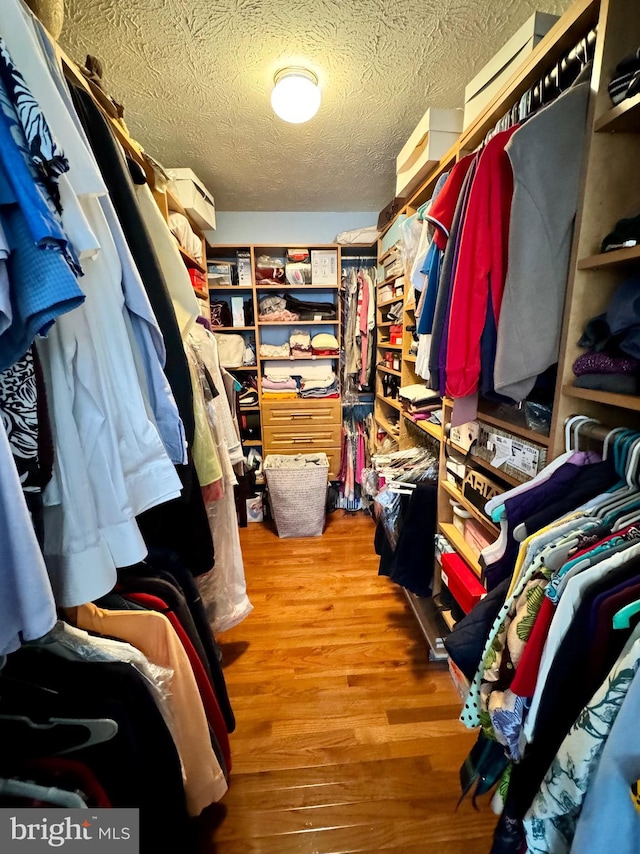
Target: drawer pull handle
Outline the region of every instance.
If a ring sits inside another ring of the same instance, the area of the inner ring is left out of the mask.
[[[291,413],[290,418],[293,419],[299,419],[303,418],[305,419],[309,419],[313,417],[312,414],[306,413]]]
[[[314,442],[314,438],[312,437],[293,437],[292,440],[295,443],[312,443]]]

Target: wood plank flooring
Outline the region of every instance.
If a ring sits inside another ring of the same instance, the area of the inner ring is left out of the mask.
[[[387,579],[377,576],[378,559],[373,550],[373,523],[366,515],[332,513],[323,538],[280,540],[267,525],[251,524],[241,531],[247,584],[254,611],[241,625],[219,637],[225,660],[225,674],[238,725],[231,738],[233,770],[230,788],[223,802],[207,811],[200,820],[199,854],[336,854],[384,852],[399,854],[483,854],[488,851],[495,820],[486,803],[478,813],[467,800],[456,810],[459,793],[458,769],[476,738],[457,722],[461,703],[445,664],[429,662],[426,645],[402,592]]]

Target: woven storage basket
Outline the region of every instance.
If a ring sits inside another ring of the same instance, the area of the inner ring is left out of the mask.
[[[329,463],[327,454],[301,454],[299,455],[268,455],[264,462],[264,471],[267,483],[272,515],[280,538],[297,538],[322,536],[325,522]]]

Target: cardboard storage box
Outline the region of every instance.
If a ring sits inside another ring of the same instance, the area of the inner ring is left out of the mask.
[[[171,179],[171,188],[178,200],[200,228],[204,230],[215,230],[216,226],[215,205],[213,196],[190,168],[173,168],[165,170]]]
[[[457,140],[462,130],[463,122],[462,110],[429,108],[426,112],[396,158],[396,196],[409,196],[436,166],[442,157]]]
[[[536,12],[527,21],[468,84],[465,88],[465,99],[463,128],[466,129],[509,79],[546,34],[558,20],[558,16],[542,12]]]

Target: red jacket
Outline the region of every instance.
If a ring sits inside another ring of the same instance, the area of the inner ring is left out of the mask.
[[[469,198],[466,214],[461,233],[458,260],[453,283],[446,365],[446,394],[454,398],[460,398],[477,393],[481,367],[481,339],[487,314],[488,300],[490,292],[497,327],[506,277],[510,213],[513,193],[513,176],[510,161],[504,149],[518,125],[494,136],[487,144],[479,159]]]

